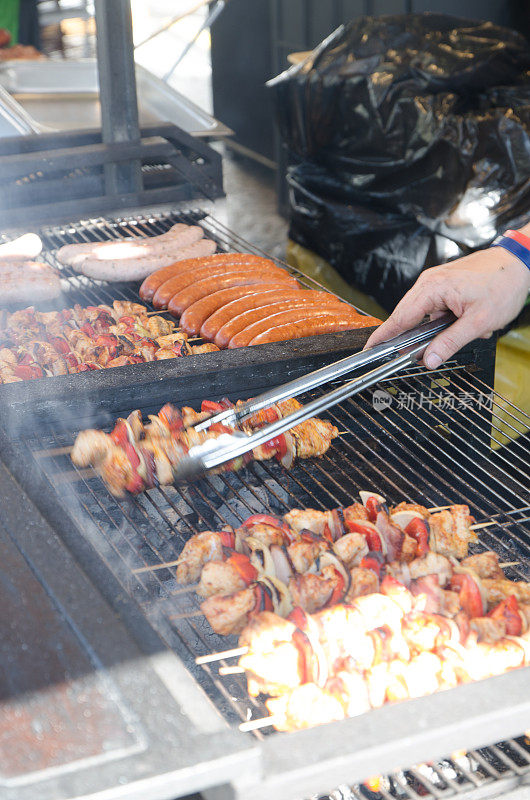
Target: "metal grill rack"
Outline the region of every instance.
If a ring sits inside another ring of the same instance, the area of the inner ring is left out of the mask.
[[[350,502],[361,488],[372,488],[396,502],[403,499],[433,506],[466,501],[479,522],[495,519],[495,525],[482,530],[476,550],[495,549],[503,561],[519,562],[506,570],[511,579],[530,578],[530,484],[525,444],[514,439],[506,452],[491,453],[488,438],[500,424],[498,410],[507,406],[515,421],[525,416],[491,392],[488,386],[462,366],[452,366],[430,379],[414,374],[380,385],[378,391],[395,391],[391,405],[380,413],[373,409],[373,391],[346,403],[327,413],[342,433],[328,454],[320,459],[298,463],[290,473],[274,463],[259,463],[240,473],[211,477],[188,489],[169,487],[152,490],[136,498],[113,499],[95,474],[73,468],[66,451],[72,445],[74,430],[50,427],[44,434],[26,438],[25,449],[44,471],[51,487],[60,488],[63,501],[126,591],[136,601],[169,646],[175,650],[225,718],[232,724],[267,714],[262,704],[247,695],[243,675],[219,676],[219,666],[227,666],[227,661],[196,667],[195,657],[236,645],[236,638],[215,636],[200,613],[194,591],[183,591],[176,581],[174,567],[143,573],[136,570],[176,559],[186,539],[195,532],[228,524],[236,525],[252,513],[283,513],[294,507],[330,508]],[[352,798],[445,798],[459,795],[487,797],[498,791],[497,781],[516,783],[521,775],[530,773],[530,747],[523,737],[428,766],[423,766],[384,779],[376,792],[361,786],[350,790]],[[402,395],[413,396],[418,403],[422,396],[432,398],[421,409],[407,408]],[[470,398],[492,406],[492,412],[458,405]],[[439,396],[456,404],[454,411],[441,410]],[[76,495],[64,489],[74,484]],[[253,735],[263,739],[265,730]]]
[[[247,252],[271,258],[290,272],[307,288],[322,289],[320,284],[284,262],[271,256],[232,232],[222,223],[205,211],[194,209],[121,217],[112,219],[98,218],[71,223],[63,226],[43,227],[39,232],[43,241],[45,258],[56,268],[60,270],[63,283],[64,298],[70,303],[111,303],[115,299],[138,301],[138,282],[109,284],[87,278],[58,262],[53,252],[65,244],[98,241],[106,241],[159,235],[165,232],[173,225],[180,222],[191,225],[199,225],[205,230],[205,236],[215,241],[220,251]]]
[[[194,591],[182,591],[171,568],[139,573],[142,568],[176,559],[188,537],[200,530],[238,523],[254,512],[284,513],[294,507],[330,508],[350,502],[361,488],[370,488],[387,496],[392,503],[404,499],[435,506],[467,501],[478,522],[494,520],[496,525],[483,529],[476,549],[496,549],[502,561],[518,562],[506,570],[511,579],[529,578],[530,528],[530,485],[526,439],[516,439],[516,431],[530,422],[527,415],[497,395],[493,395],[476,364],[458,359],[428,378],[416,370],[377,386],[378,404],[372,390],[327,412],[341,432],[328,454],[319,460],[299,461],[289,473],[275,463],[258,463],[239,473],[211,477],[189,488],[164,487],[121,500],[114,499],[91,470],[75,470],[68,456],[77,431],[86,427],[110,427],[115,417],[133,410],[128,400],[113,400],[112,413],[101,405],[81,414],[71,412],[57,395],[59,414],[2,438],[4,458],[15,475],[91,576],[104,570],[114,582],[99,581],[98,586],[112,606],[114,587],[119,587],[183,663],[229,725],[265,714],[263,704],[248,697],[242,675],[220,676],[219,667],[227,664],[196,666],[195,657],[233,646],[235,639],[216,637],[200,614]],[[366,785],[342,786],[332,794],[333,800],[443,800],[454,797],[483,800],[513,789],[522,800],[530,779],[530,746],[523,736],[388,776],[372,791]],[[161,234],[177,221],[200,225],[224,249],[261,253],[203,211],[177,211],[109,220],[99,218],[41,231],[49,261],[57,267],[53,250],[67,243]],[[137,300],[138,284],[108,284],[91,281],[62,267],[64,295],[60,305],[110,303],[115,299]],[[158,411],[153,394],[144,379],[138,404],[144,414]],[[163,399],[183,403],[199,397],[192,378],[179,395]],[[247,735],[271,753],[266,747],[280,738],[269,729]],[[148,364],[108,371],[126,376],[129,388]],[[277,798],[295,796],[288,777]],[[305,286],[318,289],[318,284],[291,269]],[[500,451],[491,451],[490,442],[510,442]],[[386,772],[384,751],[376,770]],[[305,794],[317,787],[304,778]],[[53,389],[63,378],[42,382]],[[260,800],[260,792],[253,786],[253,795]],[[263,787],[262,798],[272,790]]]

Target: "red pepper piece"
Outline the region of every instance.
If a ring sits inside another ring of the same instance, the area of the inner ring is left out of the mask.
[[[488,616],[494,619],[501,619],[505,621],[506,625],[506,633],[509,635],[520,636],[522,632],[522,621],[517,600],[514,595],[511,595],[489,612]]]
[[[115,444],[125,449],[126,446],[129,442],[129,434],[125,420],[119,420],[116,424],[113,430],[110,435]]]
[[[127,440],[124,446],[125,451],[129,461],[135,471],[140,464],[140,459],[136,450],[134,446]]]
[[[295,625],[302,631],[307,628],[307,613],[299,606],[295,606],[286,619],[290,621]]]
[[[274,452],[277,459],[280,460],[286,455],[287,451],[287,445],[285,436],[281,433],[280,435],[269,440],[262,445],[264,449],[270,452]]]
[[[384,563],[384,560],[380,552],[369,552],[367,556],[363,557],[359,563],[359,567],[366,569],[370,569],[376,573],[379,578],[380,576],[382,567]]]
[[[201,404],[201,412],[216,413],[224,410],[224,407],[222,403],[209,400],[203,400]]]
[[[327,522],[326,522],[323,529],[322,536],[325,539],[331,543],[334,541],[332,533],[329,526]]]
[[[326,606],[330,607],[338,603],[343,598],[345,591],[345,582],[344,577],[340,571],[336,569],[333,569],[337,579],[336,585]]]
[[[233,433],[233,429],[221,423],[214,423],[210,425],[208,430],[214,433],[226,433],[231,434]]]
[[[131,480],[127,483],[126,488],[131,493],[136,494],[142,491],[144,487],[144,482],[140,475],[138,474],[137,469],[140,464],[140,459],[136,450],[128,440],[124,446],[124,449],[132,468],[133,474]]]
[[[464,573],[455,573],[451,579],[451,589],[459,589],[459,598],[461,606],[470,618],[482,616],[484,612],[483,602],[480,590],[476,582],[470,574]]]
[[[430,534],[428,525],[426,521],[419,517],[415,517],[405,528],[405,533],[415,539],[417,543],[417,557],[423,556],[429,549],[429,536]]]
[[[235,545],[235,534],[231,531],[220,531],[219,534],[222,546],[230,549],[234,549]]]
[[[125,488],[129,492],[133,494],[138,494],[142,491],[144,487],[144,483],[142,478],[135,472],[131,480],[127,483]]]
[[[362,520],[354,520],[344,519],[349,532],[359,533],[365,536],[370,551],[382,551],[381,539],[378,531],[368,526],[363,524]]]
[[[158,414],[159,417],[162,421],[169,429],[172,435],[173,435],[182,430],[184,426],[181,412],[169,403],[166,403],[161,409]]]
[[[251,564],[250,560],[245,554],[235,552],[226,560],[236,571],[242,580],[247,586],[257,579],[258,573],[255,567]]]
[[[368,515],[370,522],[375,522],[378,513],[381,505],[379,499],[378,501],[376,497],[372,496],[367,499],[365,505]]]

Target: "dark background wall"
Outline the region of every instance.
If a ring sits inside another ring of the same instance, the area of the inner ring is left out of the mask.
[[[236,142],[276,162],[280,156],[274,137],[273,113],[269,94],[265,87],[266,80],[287,68],[287,57],[289,53],[311,49],[342,23],[365,14],[373,15],[430,11],[458,15],[464,17],[490,20],[499,24],[516,28],[528,35],[530,31],[530,0],[230,0],[225,10],[212,29],[212,55],[214,114],[235,131]]]

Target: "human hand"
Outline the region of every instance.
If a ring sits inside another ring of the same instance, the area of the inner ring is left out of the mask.
[[[449,309],[459,318],[448,328],[433,339],[423,354],[423,362],[429,369],[435,369],[475,338],[489,338],[494,331],[503,327],[515,318],[523,306],[530,289],[530,270],[513,255],[499,246],[468,255],[451,263],[425,270],[396,307],[393,313],[369,338],[366,347],[371,347],[394,337],[419,324],[426,315],[436,318]]]

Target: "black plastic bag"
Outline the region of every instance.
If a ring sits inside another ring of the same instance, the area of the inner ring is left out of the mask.
[[[290,152],[292,164],[288,172],[292,221],[290,237],[329,260],[344,276],[390,309],[425,267],[488,244],[497,233],[530,213],[530,48],[519,34],[486,22],[472,22],[442,15],[422,14],[361,19],[338,29],[302,64],[291,69],[271,82],[276,98],[281,135]]]

